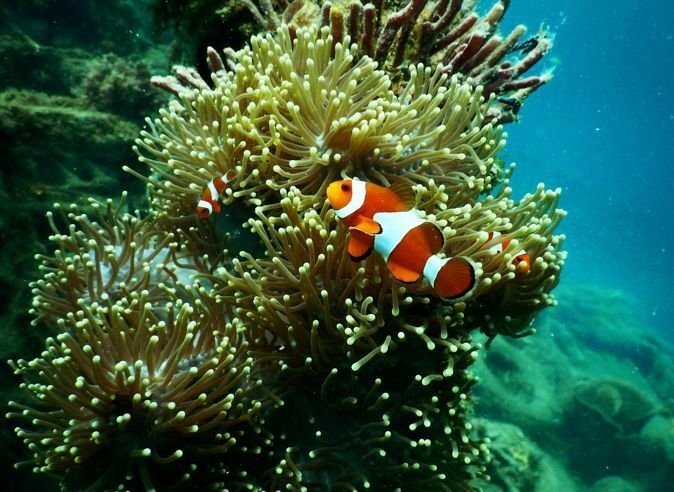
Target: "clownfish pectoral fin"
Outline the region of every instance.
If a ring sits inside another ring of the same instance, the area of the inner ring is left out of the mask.
[[[348,254],[353,261],[360,261],[368,257],[373,250],[374,240],[373,236],[363,232],[359,229],[352,227],[348,230],[350,231],[348,246]]]
[[[465,257],[454,257],[442,259],[436,256],[432,256],[428,261],[424,269],[424,275],[431,283],[436,293],[441,297],[452,299],[459,299],[469,294],[477,285],[476,270],[472,261]]]
[[[380,234],[382,231],[381,225],[374,220],[366,217],[359,217],[352,227],[349,228],[352,232],[354,229],[371,236],[373,235]]]
[[[388,257],[387,265],[392,276],[397,280],[404,283],[414,283],[420,280],[423,274],[409,265],[406,265],[401,261],[396,260],[400,256],[392,254]]]
[[[388,267],[393,277],[397,280],[404,283],[414,283],[420,280],[422,275],[418,272],[398,263],[388,261]]]

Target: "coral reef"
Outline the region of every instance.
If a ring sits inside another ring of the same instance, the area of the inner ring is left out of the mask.
[[[92,200],[88,210],[59,205],[48,216],[55,253],[39,256],[42,278],[33,283],[33,322],[52,332],[45,349],[36,359],[11,363],[31,398],[8,413],[32,455],[27,461],[35,471],[59,475],[66,487],[154,489],[169,481],[219,490],[257,489],[322,490],[471,490],[475,479],[484,476],[489,457],[487,442],[476,433],[471,418],[473,375],[470,369],[480,348],[473,335],[520,337],[532,333],[531,321],[540,310],[556,303],[551,295],[566,257],[555,229],[565,212],[558,208],[559,192],[540,187],[516,201],[509,186],[514,166],[505,166],[499,155],[505,143],[504,124],[514,120],[524,98],[548,79],[522,75],[544,55],[551,43],[543,33],[522,45],[521,27],[502,39],[496,29],[508,3],[498,1],[484,17],[476,14],[476,1],[410,1],[401,6],[396,2],[244,3],[270,32],[254,35],[242,50],[208,51],[209,82],[194,69],[176,67],[175,76],[154,78],[154,83],[176,96],[141,132],[134,149],[149,172],[124,167],[148,185],[150,213],[128,212],[125,204]],[[394,279],[379,255],[354,263],[347,253],[348,232],[325,200],[328,183],[346,177],[367,180],[409,194],[418,212],[437,224],[445,240],[441,255],[469,257],[476,266],[476,287],[469,297],[453,303],[438,297],[427,283],[404,284]],[[204,220],[195,210],[203,196],[224,202],[223,211]],[[240,226],[248,230],[246,241],[232,241]],[[525,250],[526,269],[513,261]],[[213,183],[228,176],[221,194]]]

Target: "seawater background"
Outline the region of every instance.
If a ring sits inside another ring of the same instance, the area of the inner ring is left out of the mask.
[[[538,182],[563,189],[561,206],[569,212],[561,227],[567,238],[568,260],[562,275],[562,283],[568,288],[578,284],[588,284],[609,290],[618,289],[627,294],[637,315],[656,336],[674,341],[674,305],[671,282],[674,274],[674,1],[654,0],[642,2],[603,0],[598,1],[518,0],[512,2],[505,20],[505,28],[515,22],[526,24],[532,34],[540,22],[547,24],[556,35],[554,47],[546,63],[556,65],[554,80],[528,99],[521,113],[521,122],[508,127],[509,138],[504,157],[519,164],[512,183],[516,194],[534,189]]]
[[[595,1],[518,0],[511,2],[502,30],[507,33],[517,22],[526,24],[532,36],[543,21],[555,35],[555,45],[544,61],[556,71],[552,81],[528,98],[521,112],[521,122],[506,127],[509,135],[503,158],[518,165],[511,184],[516,198],[534,189],[539,182],[563,189],[561,206],[569,212],[558,230],[568,235],[564,246],[569,254],[556,295],[559,305],[540,314],[533,323],[539,334],[522,340],[496,339],[490,350],[482,351],[475,370],[481,381],[476,387],[476,416],[487,419],[493,459],[491,488],[517,490],[564,490],[602,492],[658,492],[670,489],[674,474],[674,349],[674,302],[671,296],[674,194],[674,2],[663,0],[643,2],[601,0]],[[536,477],[533,483],[522,480],[526,476]]]

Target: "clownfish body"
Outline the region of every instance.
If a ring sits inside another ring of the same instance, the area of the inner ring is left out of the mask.
[[[526,251],[522,249],[514,255],[512,262],[518,272],[522,274],[526,274],[529,272],[531,265],[530,255]],[[503,240],[505,241],[500,242],[489,248],[490,253],[494,255],[502,253],[507,248],[511,241],[510,239]],[[487,241],[492,241],[492,239],[497,239],[501,237],[501,233],[497,231],[493,232],[489,232],[488,235]]]
[[[196,214],[199,219],[204,219],[210,216],[213,212],[217,213],[221,212],[222,208],[219,202],[219,198],[221,194],[232,180],[236,177],[234,171],[229,171],[220,177],[217,177],[211,180],[203,190],[201,198],[196,207]]]
[[[452,299],[459,299],[469,294],[477,284],[475,267],[472,261],[465,257],[442,258],[436,254],[443,248],[444,239],[441,231],[437,225],[423,218],[418,210],[411,207],[412,197],[407,197],[393,190],[367,182],[348,179],[331,183],[327,190],[328,198],[337,215],[349,229],[348,253],[353,260],[360,261],[375,251],[384,258],[393,277],[404,283],[414,283],[425,277],[439,296]]]

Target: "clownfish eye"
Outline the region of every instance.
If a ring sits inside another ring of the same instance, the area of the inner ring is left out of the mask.
[[[341,186],[341,190],[345,192],[349,192],[351,190],[351,186],[347,183],[342,183]]]

